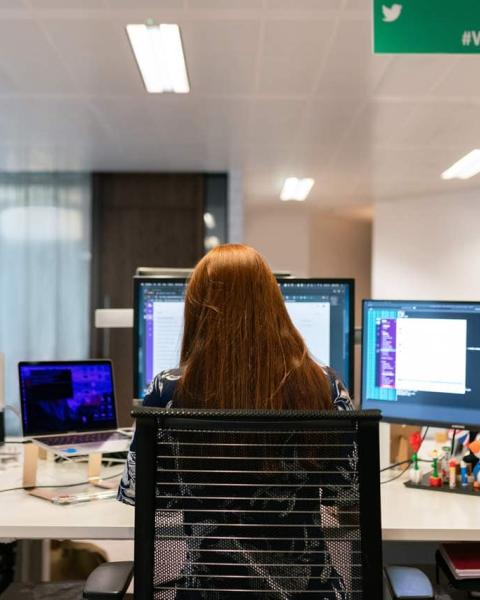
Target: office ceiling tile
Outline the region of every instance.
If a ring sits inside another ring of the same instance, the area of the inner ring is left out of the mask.
[[[105,9],[105,0],[26,0],[32,8],[39,10],[40,9],[55,9],[64,11],[67,10],[87,10]]]
[[[342,4],[340,0],[267,0],[267,7],[274,10],[293,11],[309,10],[310,11],[340,10]]]
[[[480,79],[478,75],[479,58],[478,55],[463,55],[460,57],[457,56],[453,57],[454,61],[446,72],[444,77],[433,90],[435,94],[440,97],[452,97],[469,99],[473,97],[477,98],[480,97]]]
[[[329,20],[297,21],[283,20],[269,22],[265,24],[257,85],[258,92],[262,94],[268,94],[301,95],[310,94],[314,89],[333,23]]]
[[[372,55],[371,46],[371,24],[365,21],[345,19],[339,23],[332,46],[329,52],[328,59],[317,92],[322,95],[356,97],[363,97],[372,95],[392,58],[386,56]]]
[[[302,142],[308,144],[315,144],[335,148],[348,131],[359,110],[359,103],[346,99],[334,100],[317,98],[309,104],[309,110],[302,125]]]
[[[372,4],[371,0],[345,0],[344,5],[344,9],[347,13],[348,11],[352,12],[354,11],[360,14],[364,14],[366,18],[371,18]]]
[[[110,94],[132,92],[143,93],[145,88],[138,71],[125,29],[118,22],[82,20],[78,20],[73,23],[65,20],[55,20],[43,21],[46,30],[59,55],[70,72],[78,90],[82,92],[105,93]]]
[[[206,9],[214,11],[234,11],[243,10],[262,9],[263,5],[263,0],[186,0],[187,9],[197,10]]]
[[[259,23],[255,21],[217,20],[209,21],[186,21],[182,27],[182,33],[192,92],[208,94],[248,94],[253,91],[255,58],[257,51],[259,31]]]
[[[480,145],[480,103],[456,102],[442,104],[433,100],[419,104],[415,109],[412,118],[405,128],[401,141],[406,144],[414,146],[414,144],[440,148],[457,147],[469,150]]]
[[[376,90],[377,94],[388,96],[408,97],[427,94],[444,78],[447,71],[453,65],[457,58],[453,56],[443,55],[405,55],[396,57],[391,61],[385,71],[380,84]]]
[[[8,9],[10,10],[14,9],[16,10],[29,8],[28,7],[27,3],[26,5],[26,0],[0,0],[0,10],[4,9]]]
[[[0,121],[0,138],[2,143],[11,142],[12,144],[27,143],[47,144],[68,142],[72,145],[101,137],[108,133],[104,125],[100,123],[85,102],[74,98],[46,98],[24,99],[0,97],[0,114],[9,116]]]
[[[116,11],[123,10],[131,10],[154,9],[159,11],[168,9],[169,10],[183,10],[185,0],[103,0],[108,6]],[[147,14],[144,19],[149,18]]]
[[[249,134],[249,139],[250,143],[255,143],[284,144],[286,151],[298,134],[299,126],[303,112],[305,108],[305,103],[301,100],[277,100],[264,99],[257,100],[254,106]]]
[[[55,93],[72,91],[74,87],[63,64],[36,22],[28,20],[15,20],[1,19],[0,24],[0,38],[1,42],[0,69],[7,87],[0,89],[0,94],[23,93]]]
[[[0,169],[7,170],[243,170],[247,203],[276,204],[283,179],[288,175],[310,176],[317,180],[308,201],[312,206],[332,207],[365,206],[380,198],[400,199],[409,195],[476,188],[479,180],[442,182],[439,174],[469,150],[480,145],[480,88],[476,56],[374,56],[371,51],[371,0],[0,0]],[[191,84],[190,95],[146,94],[125,33],[127,22],[144,22],[148,18],[180,24]]]

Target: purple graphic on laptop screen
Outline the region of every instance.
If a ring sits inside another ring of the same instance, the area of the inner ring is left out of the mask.
[[[111,364],[107,361],[87,361],[75,363],[71,362],[43,363],[20,363],[19,370],[23,431],[24,435],[34,435],[58,433],[97,431],[117,428],[117,424]]]

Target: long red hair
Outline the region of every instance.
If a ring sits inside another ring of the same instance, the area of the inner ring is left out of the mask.
[[[245,245],[227,244],[213,249],[196,265],[186,291],[183,341],[181,353],[181,365],[184,370],[177,389],[179,404],[191,408],[282,409],[314,409],[331,408],[332,404],[329,384],[323,371],[309,355],[305,343],[291,321],[277,282],[267,263],[257,251]]]

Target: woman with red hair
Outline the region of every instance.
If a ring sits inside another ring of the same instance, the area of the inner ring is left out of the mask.
[[[213,249],[196,265],[186,290],[183,340],[179,367],[161,373],[155,377],[144,400],[146,406],[185,408],[304,410],[347,410],[352,408],[348,393],[333,371],[327,366],[317,364],[311,357],[301,336],[292,323],[276,279],[268,265],[256,250],[245,245],[229,244]],[[119,491],[119,500],[134,505],[135,489],[135,442],[133,442]],[[303,572],[312,573],[316,552],[306,551],[298,562],[305,562],[301,578],[306,592],[312,592],[322,577],[304,576]],[[322,588],[322,598],[343,598],[341,577],[337,577],[339,586],[329,591]],[[244,576],[253,575],[248,571],[258,560],[258,555],[251,555],[245,546]],[[318,523],[308,523],[301,531],[309,532],[316,528],[315,536],[322,538]],[[325,562],[329,553],[322,542],[316,560]],[[273,597],[289,598],[288,592],[272,588]],[[186,586],[195,589],[195,578],[189,578]],[[289,519],[289,510],[284,510],[278,519]],[[196,596],[186,596],[204,598],[200,590]],[[305,543],[305,549],[309,543],[308,534]],[[213,579],[209,587],[216,587]],[[297,500],[293,495],[290,504]],[[351,462],[355,457],[345,457]]]

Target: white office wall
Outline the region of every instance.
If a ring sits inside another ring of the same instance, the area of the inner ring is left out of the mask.
[[[361,299],[371,295],[371,254],[372,226],[369,220],[340,216],[312,209],[306,205],[281,205],[267,209],[250,207],[246,213],[246,242],[255,247],[264,255],[274,269],[286,269],[298,276],[325,277],[353,277],[356,282],[356,325],[361,326]],[[355,347],[355,397],[359,399],[360,381],[360,346]]]
[[[374,298],[401,299],[480,300],[480,197],[480,193],[445,194],[378,203],[375,208],[372,254],[372,294]],[[389,426],[384,423],[381,428],[381,465],[389,465],[389,447],[390,443]]]
[[[313,277],[339,277],[355,279],[355,295],[356,299],[355,322],[355,327],[361,327],[361,299],[370,297],[371,291],[371,260],[372,224],[370,220],[339,216],[317,212],[312,220],[310,246],[311,246],[309,274]],[[354,390],[355,402],[359,401],[360,395],[361,347],[356,346],[354,360],[355,367]]]
[[[294,205],[281,204],[277,207],[262,208],[248,207],[246,211],[245,228],[245,242],[254,247],[266,258],[273,270],[289,271],[294,275],[302,277],[309,275],[310,259],[310,235],[309,212],[308,208],[302,205]]]
[[[242,172],[239,170],[230,170],[228,177],[228,241],[232,243],[243,243],[244,239],[244,210],[243,181]]]
[[[372,293],[376,298],[463,300],[480,300],[480,190],[478,193],[448,194],[415,198],[394,202],[378,203],[375,208],[372,265]]]
[[[313,277],[331,277],[354,278],[356,285],[356,324],[360,325],[361,313],[361,300],[370,296],[371,290],[371,257],[372,225],[369,220],[349,218],[317,212],[311,220],[310,259],[309,275]]]

